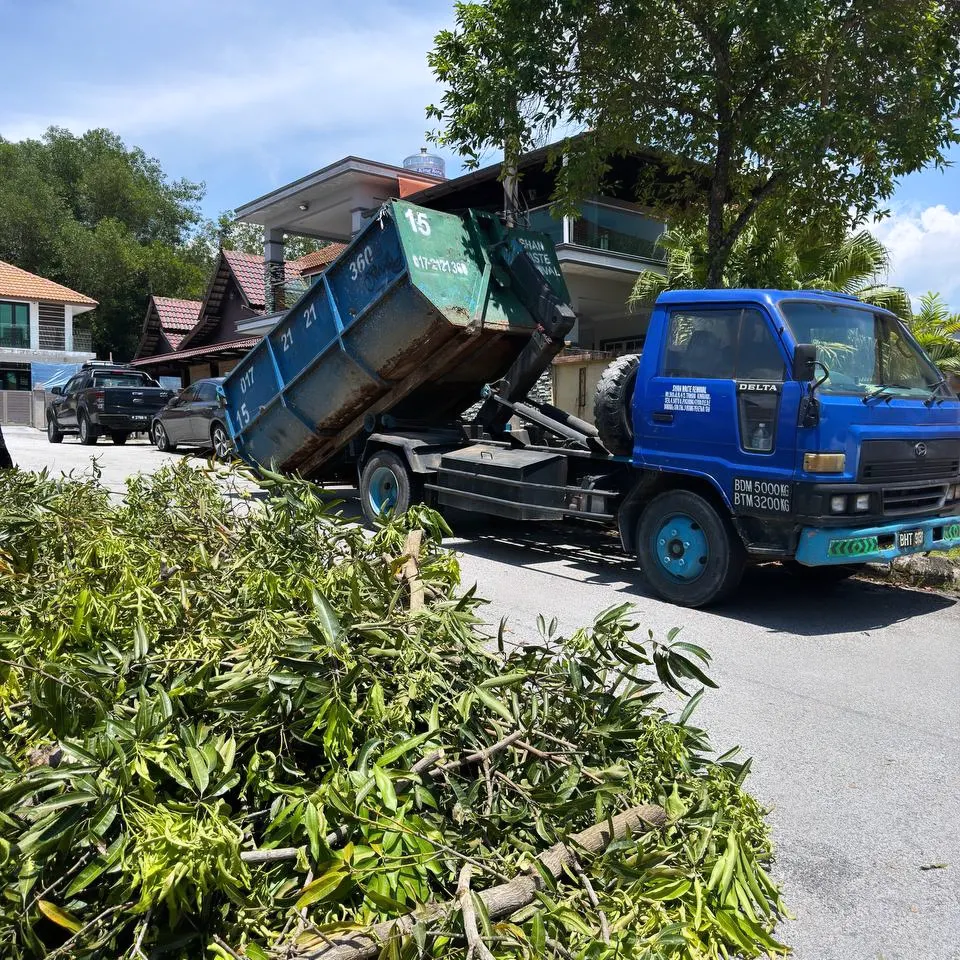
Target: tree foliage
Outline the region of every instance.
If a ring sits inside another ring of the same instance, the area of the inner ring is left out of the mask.
[[[533,5],[524,0],[484,0],[457,4],[455,27],[437,35],[429,63],[445,90],[440,103],[427,111],[443,125],[436,137],[474,162],[485,148],[505,149],[507,160],[565,128],[590,132],[565,144],[566,163],[559,169],[556,199],[565,210],[603,185],[611,156],[644,147],[660,151],[681,185],[673,198],[649,197],[672,222],[689,212],[706,218],[706,286],[721,286],[734,245],[758,210],[774,211],[788,223],[802,222],[826,211],[843,211],[851,228],[879,209],[899,178],[930,163],[943,164],[948,147],[960,140],[956,126],[960,93],[960,6],[951,0],[638,0],[598,4],[561,0]]]
[[[929,292],[921,298],[919,311],[912,312],[907,322],[913,335],[942,372],[955,378],[960,378],[960,313],[952,312],[942,297],[938,293]]]
[[[184,180],[170,181],[156,161],[137,148],[127,148],[118,136],[106,130],[92,130],[78,137],[62,129],[50,128],[41,139],[12,143],[0,139],[0,259],[66,285],[96,299],[100,305],[90,316],[94,346],[103,356],[112,351],[117,359],[127,359],[134,350],[149,294],[200,297],[206,283],[212,253],[203,245],[190,242],[198,221],[203,186]]]
[[[301,937],[317,945],[454,895],[465,864],[472,866],[474,891],[529,868],[540,851],[637,803],[658,803],[670,815],[666,827],[626,837],[583,859],[582,872],[544,879],[534,904],[496,923],[477,907],[479,930],[495,957],[715,958],[780,950],[770,931],[782,909],[777,888],[765,873],[772,855],[762,812],[741,787],[749,765],[714,755],[681,689],[706,683],[706,652],[671,635],[662,641],[640,631],[628,607],[606,610],[590,628],[562,637],[544,620],[540,635],[510,647],[478,631],[479,598],[460,589],[457,562],[439,543],[446,528],[437,515],[421,507],[370,535],[340,517],[306,482],[272,478],[269,498],[250,509],[236,509],[209,477],[182,465],[128,481],[126,501],[117,504],[99,484],[5,470],[0,476],[0,733],[0,935],[5,957],[163,957],[297,956]],[[383,945],[388,958],[462,956],[464,928],[453,915],[437,928],[415,924],[408,939]],[[417,607],[411,575],[426,599]]]
[[[757,218],[746,228],[732,248],[725,275],[730,287],[788,289],[818,289],[852,294],[867,302],[891,310],[902,318],[909,319],[911,312],[910,299],[905,290],[885,282],[890,263],[888,252],[880,241],[866,229],[844,235],[841,226],[827,227],[812,224],[798,230],[783,226],[778,219]],[[664,290],[706,288],[709,268],[706,229],[684,224],[669,228],[658,242],[667,254],[666,274],[646,269],[639,274],[630,298],[632,306],[651,305]]]

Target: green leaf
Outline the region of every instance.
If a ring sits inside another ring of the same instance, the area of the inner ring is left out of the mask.
[[[480,689],[492,689],[500,687],[507,687],[512,686],[521,682],[529,677],[529,671],[517,671],[509,673],[503,674],[486,679],[479,684]]]
[[[72,933],[76,933],[84,926],[76,917],[50,901],[42,899],[38,901],[38,906],[42,914],[56,924],[68,930]]]
[[[206,759],[201,751],[195,747],[189,746],[186,751],[193,780],[200,794],[203,794],[209,784],[209,772]]]
[[[423,743],[430,738],[433,734],[429,731],[409,739],[385,752],[378,762],[380,766],[388,766],[401,757]]]
[[[507,707],[499,700],[480,687],[476,687],[475,692],[477,697],[484,705],[510,723],[514,723],[515,721],[513,716]]]
[[[329,642],[333,643],[339,639],[342,629],[339,618],[327,599],[314,588],[311,592],[312,602],[321,627]]]
[[[397,807],[397,796],[392,782],[388,774],[383,771],[380,767],[374,766],[373,773],[377,788],[385,807],[391,811],[396,811]]]
[[[338,861],[319,877],[303,888],[302,892],[295,905],[297,910],[329,898],[349,875],[348,871]]]

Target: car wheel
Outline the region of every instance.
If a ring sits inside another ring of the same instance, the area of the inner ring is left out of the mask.
[[[211,432],[211,439],[214,455],[219,461],[227,461],[231,459],[233,455],[233,446],[226,429],[222,423],[214,423]]]
[[[384,519],[387,514],[399,515],[407,511],[412,503],[420,499],[420,487],[403,459],[392,451],[380,451],[372,456],[365,465],[361,475],[360,486],[361,509],[366,520],[371,525]]]
[[[641,515],[638,527],[638,554],[642,571],[650,587],[663,599],[682,606],[700,607],[723,599],[739,585],[746,563],[746,552],[729,519],[718,512],[709,501],[695,493],[681,490],[660,494],[649,503]]]
[[[154,424],[153,431],[153,436],[154,442],[158,450],[162,452],[172,452],[176,450],[176,445],[170,442],[168,435],[162,423],[158,421]]]
[[[52,444],[58,444],[62,442],[64,434],[59,429],[54,416],[49,415],[47,419],[47,431],[48,441]]]
[[[84,412],[80,412],[78,420],[79,437],[82,445],[96,445],[98,437],[90,421],[89,416]]]
[[[129,433],[125,432],[113,432],[111,435],[111,439],[115,445],[125,445],[129,437]]]

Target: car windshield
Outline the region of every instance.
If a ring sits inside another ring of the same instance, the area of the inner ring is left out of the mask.
[[[817,358],[830,372],[820,389],[828,392],[864,395],[877,391],[887,395],[927,397],[942,379],[933,364],[906,334],[900,322],[890,314],[852,306],[805,301],[781,302],[780,308],[797,342],[817,345]]]
[[[109,374],[98,374],[94,376],[94,386],[103,388],[110,387],[145,387],[154,385],[152,381],[145,375],[140,373],[111,373]]]

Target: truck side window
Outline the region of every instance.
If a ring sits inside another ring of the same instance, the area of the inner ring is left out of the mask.
[[[733,379],[737,336],[741,313],[740,309],[728,310],[705,310],[701,311],[681,309],[671,313],[667,341],[664,375],[674,377],[715,379]]]
[[[784,361],[765,316],[757,309],[734,309],[692,310],[682,309],[672,312],[670,319],[664,375],[685,378],[759,380],[783,381],[785,373]]]

